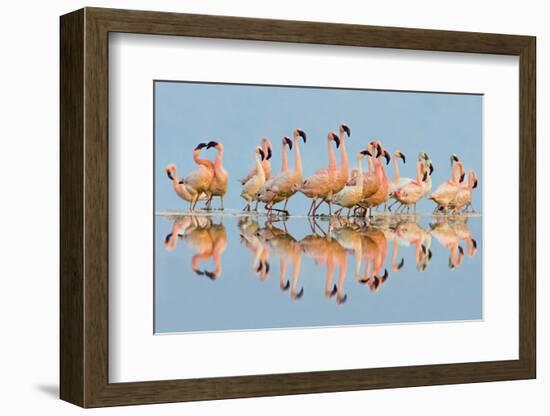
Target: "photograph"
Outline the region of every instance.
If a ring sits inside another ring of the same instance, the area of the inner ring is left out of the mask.
[[[301,86],[258,85],[154,80],[154,334],[164,334],[422,323],[483,320],[483,229],[482,224],[483,94],[353,89]]]

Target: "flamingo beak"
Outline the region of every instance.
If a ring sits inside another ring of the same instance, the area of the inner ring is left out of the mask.
[[[404,265],[404,258],[402,258],[400,263],[397,265],[397,269],[400,270]]]
[[[218,143],[214,141],[210,141],[207,146],[207,150],[208,149],[212,147],[216,147],[218,144]]]
[[[290,139],[291,138],[285,137],[284,139],[286,144],[288,145],[290,151],[291,150],[292,150],[293,143],[292,142]]]
[[[460,182],[461,184],[464,180],[465,176],[464,172],[460,177],[459,183]]]
[[[199,143],[194,150],[200,150],[205,147],[207,147],[207,144],[205,143]]]
[[[336,147],[339,148],[340,144],[340,140],[334,133],[332,137],[336,144]]]
[[[217,275],[213,272],[210,272],[206,270],[203,273],[211,280],[215,280],[216,276]]]
[[[272,155],[272,149],[270,145],[267,150],[267,160],[271,159]]]
[[[429,166],[429,175],[431,176],[434,170],[433,164],[430,161]]]
[[[477,188],[478,184],[478,180],[476,178],[472,187],[473,188],[475,188],[473,189]]]
[[[265,158],[265,154],[261,148],[258,148],[258,151],[260,155],[262,162]]]
[[[174,179],[171,172],[168,170],[166,170],[167,176],[168,176],[170,180],[174,180]]]
[[[348,137],[352,136],[351,135],[351,131],[349,127],[350,126],[345,125],[344,123],[342,126],[342,127]]]
[[[372,157],[372,154],[368,151],[370,150],[364,150],[360,152],[363,155],[367,155]]]
[[[428,172],[424,172],[424,173],[423,177],[422,182],[425,182],[426,181],[428,176]]]
[[[386,163],[387,165],[389,164],[391,160],[391,156],[390,155],[387,151],[388,150],[384,150],[384,158],[386,159]]]
[[[454,154],[452,154],[451,157],[451,165],[454,162],[458,162],[459,160],[459,158]]]
[[[406,158],[404,154],[400,152],[399,155],[399,156],[403,161],[403,163],[406,163]]]
[[[164,242],[166,243],[164,244],[168,244],[172,236],[172,233],[169,233],[165,238]]]
[[[297,129],[298,134],[301,138],[302,137],[304,143],[306,143],[306,134],[303,130],[299,129]]]
[[[379,158],[382,153],[382,150],[380,145],[378,144],[376,144],[377,150],[376,158]]]

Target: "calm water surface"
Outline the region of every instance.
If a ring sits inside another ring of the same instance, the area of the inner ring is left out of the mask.
[[[477,320],[482,319],[482,218],[478,216],[448,216],[378,215],[368,225],[358,219],[317,218],[291,217],[284,221],[266,217],[210,213],[193,215],[157,215],[155,219],[155,333],[170,333],[377,324]]]

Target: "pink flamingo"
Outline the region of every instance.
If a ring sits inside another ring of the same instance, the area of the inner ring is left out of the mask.
[[[355,185],[346,186],[336,194],[335,194],[332,201],[342,207],[334,213],[338,216],[343,208],[348,208],[347,216],[350,217],[350,210],[362,200],[363,196],[363,180],[357,180]],[[365,155],[372,156],[368,150],[360,151],[357,156],[358,170],[357,168],[359,178],[363,177],[362,161]]]
[[[451,155],[451,164],[454,160],[456,163],[452,164],[452,173],[451,178],[440,185],[435,192],[430,195],[428,199],[432,200],[437,204],[434,212],[441,209],[447,210],[449,204],[456,196],[458,194],[460,183],[462,183],[464,178],[464,169],[462,164],[455,155]]]
[[[177,170],[175,164],[171,163],[165,167],[167,177],[171,180],[173,188],[177,195],[184,200],[190,203],[190,210],[196,194],[194,190],[188,188],[188,186],[182,183],[177,174]],[[204,199],[204,194],[200,196]]]
[[[476,173],[473,171],[468,172],[468,182],[466,183],[462,182],[459,186],[459,190],[457,194],[453,200],[449,203],[448,207],[453,210],[457,210],[463,207],[471,206],[471,201],[472,197],[473,189],[477,188],[478,180]]]
[[[377,192],[381,184],[379,176],[376,174],[373,159],[374,151],[375,147],[372,143],[368,143],[366,150],[369,152],[368,161],[368,168],[367,172],[363,174],[363,184],[362,199],[360,200],[365,200],[373,195]],[[352,174],[352,178],[348,181],[347,186],[356,186],[359,175],[358,177],[358,170],[353,168]],[[376,148],[377,150],[377,157],[380,155],[381,149]]]
[[[317,209],[322,202],[322,201],[316,206],[318,199],[327,200],[329,204],[329,214],[332,200],[332,193],[334,186],[333,182],[337,173],[337,168],[334,150],[331,143],[333,140],[338,148],[340,142],[338,137],[335,133],[331,132],[327,134],[327,139],[329,158],[329,162],[328,169],[320,169],[312,175],[305,179],[300,186],[300,191],[307,197],[313,199],[308,212],[308,216],[315,215]]]
[[[272,192],[276,200],[285,201],[283,212],[289,214],[286,210],[286,206],[289,198],[296,193],[302,180],[303,172],[300,150],[299,143],[300,136],[306,144],[306,133],[300,129],[294,129],[293,142],[295,150],[295,164],[294,169],[289,169],[277,176],[269,186],[265,188],[265,192]],[[270,202],[267,204],[270,214],[273,209],[272,205],[275,202]]]
[[[404,208],[406,207],[408,211],[413,204],[416,212],[416,204],[420,199],[423,195],[424,189],[424,183],[427,179],[428,173],[425,164],[421,161],[417,161],[417,175],[416,179],[401,187],[394,192],[394,196],[396,200],[400,202]]]
[[[366,213],[370,217],[370,209],[386,202],[389,198],[389,182],[383,165],[379,158],[382,156],[386,159],[386,166],[391,162],[391,157],[386,149],[383,148],[380,141],[375,140],[370,143],[377,148],[378,152],[373,161],[374,167],[374,172],[378,179],[379,186],[375,193],[363,200],[360,205],[368,209]]]
[[[273,205],[283,200],[283,198],[273,192],[268,190],[272,185],[278,176],[282,174],[288,170],[287,145],[289,150],[292,150],[292,142],[288,136],[284,136],[282,140],[282,159],[281,170],[279,175],[272,175],[270,179],[265,181],[267,182],[264,185],[260,190],[257,195],[257,202],[263,202],[267,205]],[[286,210],[286,202],[285,206],[284,210]],[[257,205],[256,208],[257,211]]]
[[[401,177],[400,175],[398,163],[398,158],[402,158],[404,165],[406,162],[406,156],[400,151],[398,150],[393,153],[394,160],[393,158],[394,170],[394,178],[389,181],[389,191],[391,195],[400,188],[414,180],[411,178],[405,177]]]
[[[245,183],[241,192],[241,197],[247,201],[247,204],[243,210],[250,211],[250,206],[251,202],[255,199],[258,192],[262,187],[265,183],[265,176],[261,162],[265,159],[265,155],[261,147],[257,147],[254,153],[257,167],[256,174],[252,177]]]
[[[210,193],[210,196],[205,207],[210,208],[211,202],[214,196],[220,197],[221,203],[221,210],[225,209],[224,208],[224,195],[226,194],[228,185],[228,175],[227,171],[223,168],[223,159],[224,149],[223,144],[215,141],[210,141],[207,146],[207,149],[213,147],[217,149],[218,153],[213,165],[214,172],[214,176],[209,189]]]
[[[271,176],[271,164],[270,160],[272,156],[272,145],[270,141],[267,137],[264,137],[261,142],[261,146],[263,151],[266,156],[262,161],[262,165],[266,179],[269,180]],[[243,185],[251,178],[257,174],[257,169],[255,164],[250,170],[246,176],[240,179],[241,184]]]
[[[189,173],[186,177],[179,181],[179,184],[185,185],[187,189],[193,196],[191,207],[193,211],[203,192],[208,199],[210,197],[210,193],[209,189],[214,177],[214,165],[210,160],[200,159],[200,152],[202,148],[207,147],[207,143],[201,143],[194,149],[193,156],[193,160],[199,165],[198,169]]]

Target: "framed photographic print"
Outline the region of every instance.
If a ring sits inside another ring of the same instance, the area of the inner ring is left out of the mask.
[[[85,407],[91,407],[522,379],[536,376],[535,289],[536,200],[535,91],[535,37],[90,8],[61,16],[61,352],[61,399]]]

